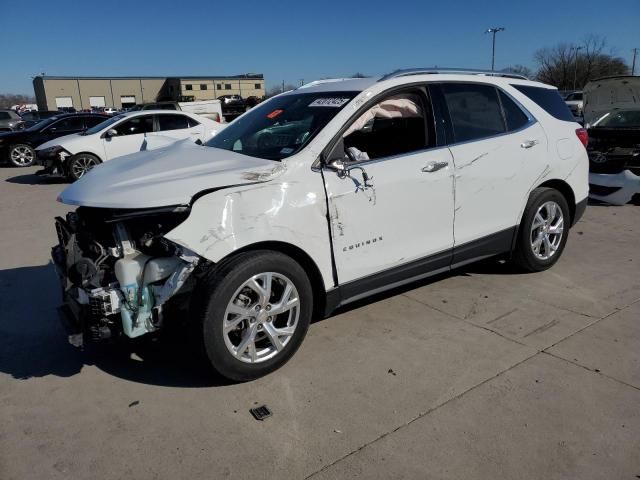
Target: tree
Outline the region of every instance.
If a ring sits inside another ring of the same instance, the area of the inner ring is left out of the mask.
[[[10,108],[15,105],[24,104],[32,104],[36,103],[33,96],[18,94],[0,94],[0,108]]]
[[[574,88],[574,77],[575,79],[575,88],[582,89],[588,81],[607,76],[629,74],[629,68],[621,57],[615,55],[612,50],[606,53],[606,41],[602,38],[595,35],[588,35],[581,44],[561,43],[554,47],[539,49],[534,56],[538,69],[536,75],[536,79],[542,82],[551,84],[562,90],[570,90]]]

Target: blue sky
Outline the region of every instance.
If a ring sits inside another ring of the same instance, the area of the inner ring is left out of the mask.
[[[264,73],[269,86],[331,76],[349,75],[358,72],[374,75],[409,66],[451,66],[473,68],[490,68],[491,38],[482,32],[489,26],[504,26],[507,30],[497,35],[496,69],[519,63],[533,67],[533,54],[538,48],[562,42],[579,42],[588,32],[604,36],[610,46],[630,63],[631,48],[640,46],[640,0],[524,1],[520,0],[448,1],[370,1],[366,2],[286,0],[276,2],[173,0],[74,0],[0,0],[3,31],[0,53],[0,93],[32,93],[31,77],[41,71],[51,75],[212,75],[254,72]]]

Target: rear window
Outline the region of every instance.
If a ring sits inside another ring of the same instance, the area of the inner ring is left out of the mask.
[[[518,90],[529,98],[551,115],[560,120],[574,122],[574,118],[571,112],[559,94],[557,90],[530,86],[512,84],[513,87]]]

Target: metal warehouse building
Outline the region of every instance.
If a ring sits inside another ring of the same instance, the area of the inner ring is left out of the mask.
[[[231,76],[148,77],[89,77],[37,76],[33,79],[34,90],[39,110],[54,110],[71,107],[79,110],[100,107],[128,108],[136,104],[165,100],[182,101],[214,100],[222,95],[236,94],[245,98],[252,96],[263,98],[266,94],[263,74],[247,74]]]

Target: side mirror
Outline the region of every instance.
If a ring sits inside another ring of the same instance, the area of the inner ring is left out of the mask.
[[[330,151],[326,157],[323,162],[326,167],[337,172],[344,172],[345,168],[344,162],[345,158],[344,140],[341,138],[333,147]]]
[[[107,130],[106,134],[105,132],[105,137],[108,138],[114,137],[118,135],[118,134],[117,130],[112,128],[112,129]]]

